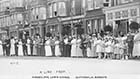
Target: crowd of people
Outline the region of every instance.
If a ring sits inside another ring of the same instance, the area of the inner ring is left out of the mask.
[[[139,57],[140,55],[139,49],[140,45],[140,32],[135,33],[129,33],[126,35],[119,33],[119,35],[115,37],[114,35],[108,32],[104,35],[98,34],[89,34],[75,35],[71,36],[65,35],[61,40],[59,36],[53,36],[55,37],[49,36],[51,37],[45,37],[45,39],[42,38],[38,35],[35,36],[31,38],[32,37],[22,38],[24,39],[19,39],[15,37],[7,38],[4,40],[0,40],[0,55],[3,56],[37,56],[56,57],[81,57],[79,58],[85,57],[90,58],[109,59],[126,59],[135,57]]]

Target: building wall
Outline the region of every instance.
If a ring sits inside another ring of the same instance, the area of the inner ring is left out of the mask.
[[[129,24],[133,21],[140,23],[140,2],[132,2],[134,3],[124,4],[119,6],[115,6],[108,8],[105,9],[104,12],[105,10],[106,20],[106,25],[110,25],[113,26],[114,30],[116,30],[117,29],[123,31],[125,33],[127,33],[129,30]],[[123,29],[118,29],[120,28],[121,28]]]
[[[121,20],[126,19],[133,20],[138,22],[140,21],[135,19],[138,18],[140,18],[140,10],[139,5],[140,3],[133,3],[125,5],[115,7],[109,8],[105,10],[106,18],[106,24],[110,24],[110,22],[112,22],[116,20]]]

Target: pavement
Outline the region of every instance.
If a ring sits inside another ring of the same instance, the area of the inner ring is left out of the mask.
[[[0,57],[0,79],[67,79],[69,78],[46,78],[43,76],[52,76],[56,75],[63,76],[70,76],[70,78],[68,79],[106,79],[140,79],[140,61],[136,60],[120,60],[102,59],[84,58],[75,58],[57,57]],[[91,78],[88,78],[89,77]]]

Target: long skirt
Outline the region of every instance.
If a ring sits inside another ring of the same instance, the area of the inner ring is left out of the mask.
[[[41,56],[45,56],[45,50],[44,45],[41,45],[40,54]]]
[[[80,45],[79,45],[75,48],[77,49],[76,52],[78,57],[83,57],[82,48],[81,50]]]
[[[33,55],[35,55],[36,57],[37,53],[37,49],[36,45],[33,45]]]
[[[20,45],[18,47],[18,55],[20,56],[24,56],[23,51],[23,47],[24,46]]]
[[[0,45],[0,56],[3,56],[4,52],[3,54],[3,47],[4,46]]]
[[[52,53],[51,46],[45,46],[45,56],[52,56]]]
[[[135,43],[134,45],[133,54],[134,58],[136,56],[140,56],[140,43]]]
[[[92,54],[90,54],[94,56],[92,57],[96,57],[97,56],[96,51],[96,46],[92,45],[91,50]]]
[[[61,56],[61,53],[59,45],[56,45],[55,48],[55,56]]]
[[[27,49],[28,55],[31,55],[31,46],[29,45],[27,45]]]
[[[71,52],[71,57],[77,56],[76,49],[76,45],[72,45]]]
[[[94,52],[92,52],[92,51],[88,46],[87,51],[87,57],[94,57]]]
[[[10,55],[15,55],[15,46],[16,45],[12,44],[10,50]]]

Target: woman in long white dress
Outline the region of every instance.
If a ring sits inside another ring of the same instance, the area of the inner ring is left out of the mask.
[[[140,28],[139,31],[134,37],[134,44],[133,53],[133,57],[139,57],[140,55]]]
[[[45,43],[45,56],[52,56],[51,44],[51,40],[49,38]]]
[[[27,49],[28,55],[31,55],[31,41],[28,37],[27,42]]]
[[[97,40],[96,36],[95,38],[96,35],[94,34],[91,41],[91,50],[93,57],[96,57],[97,56],[96,52],[96,48],[95,44]]]
[[[3,56],[4,52],[3,54],[3,50],[2,41],[0,39],[0,56]]]
[[[114,41],[113,43],[111,38],[110,38],[107,43],[106,53],[108,54],[109,58],[112,58],[113,52]]]
[[[37,52],[36,45],[37,45],[35,39],[33,39],[33,56],[37,56]]]
[[[81,41],[81,39],[79,35],[76,42],[77,48],[76,46],[77,57],[83,57],[82,50],[80,47],[82,39]]]
[[[10,49],[10,55],[13,56],[15,55],[15,39],[13,37],[10,41],[11,44]]]
[[[119,52],[119,47],[120,45],[118,40],[116,40],[114,46],[114,51],[115,59],[118,59],[119,54],[120,50]]]
[[[98,41],[97,39],[95,46],[96,44],[96,53],[98,54],[98,58],[101,59],[101,54],[103,51],[102,45],[103,43],[101,39],[102,38],[98,38]]]
[[[18,43],[18,54],[19,56],[23,56],[24,55],[23,52],[23,44],[21,38]]]
[[[57,56],[57,57],[61,56],[60,45],[60,43],[59,38],[56,38],[55,45],[55,56]]]
[[[76,47],[76,38],[74,36],[71,42],[72,47],[71,50],[71,57],[76,57],[77,56]]]
[[[92,52],[91,43],[92,45],[93,41],[89,35],[87,46],[87,57],[90,57],[88,58],[94,57],[94,52]]]

